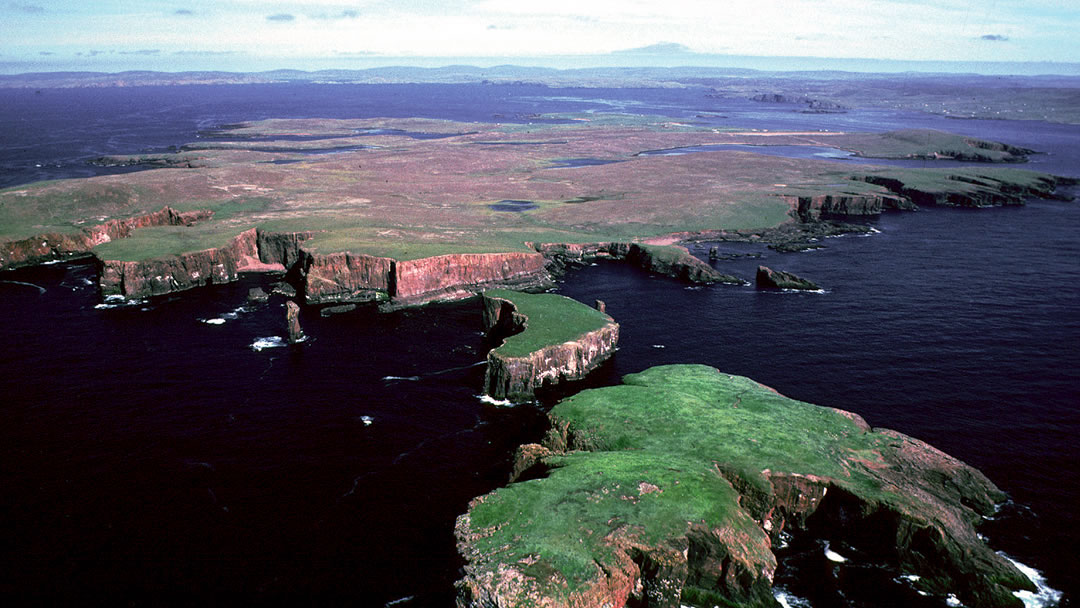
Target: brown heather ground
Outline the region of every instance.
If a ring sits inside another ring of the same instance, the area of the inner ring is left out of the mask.
[[[832,133],[789,134],[721,131],[636,117],[601,116],[564,125],[510,125],[470,124],[421,119],[317,120],[269,120],[227,131],[222,139],[202,139],[178,156],[185,167],[35,184],[0,191],[0,240],[13,240],[50,232],[69,232],[113,218],[131,217],[170,206],[178,210],[213,209],[214,217],[195,226],[144,228],[129,238],[100,245],[95,251],[105,259],[137,260],[218,246],[251,226],[280,231],[312,230],[318,234],[304,246],[319,252],[349,251],[405,259],[460,252],[525,251],[527,242],[580,242],[641,239],[677,232],[768,228],[789,221],[790,206],[780,194],[885,192],[878,186],[853,181],[832,163],[720,151],[678,156],[635,156],[643,151],[707,143],[789,144],[827,145],[846,136]],[[460,134],[442,139],[414,139],[400,135],[340,136],[374,128]],[[328,154],[253,151],[245,148],[314,149],[364,144],[378,148]],[[487,206],[504,198],[534,201],[539,208],[524,212],[495,212]],[[624,161],[616,164],[573,168],[550,168],[557,160],[584,157]],[[247,137],[301,134],[333,137],[316,141],[252,142]],[[185,168],[193,156],[195,168]]]

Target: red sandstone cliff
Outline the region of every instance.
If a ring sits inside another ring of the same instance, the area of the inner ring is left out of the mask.
[[[236,280],[246,261],[258,258],[256,229],[252,228],[233,238],[227,246],[173,256],[137,261],[104,261],[100,282],[103,295],[121,295],[127,298],[135,298],[159,295],[205,285],[226,283]]]
[[[393,301],[402,305],[418,302],[466,296],[482,288],[493,286],[522,288],[550,282],[543,254],[510,252],[506,253],[472,254],[455,254],[395,262],[393,282]]]
[[[174,225],[190,226],[198,221],[213,216],[213,211],[201,210],[186,212],[178,212],[167,206],[156,212],[131,218],[110,220],[102,224],[70,233],[47,233],[27,238],[0,243],[0,271],[87,255],[93,247],[112,240],[129,236],[133,230],[144,227]]]

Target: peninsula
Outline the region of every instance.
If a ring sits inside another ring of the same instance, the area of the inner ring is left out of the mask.
[[[562,401],[549,412],[550,428],[542,444],[521,446],[514,472],[529,478],[475,499],[456,524],[459,549],[468,562],[459,585],[459,607],[502,606],[777,606],[771,587],[777,564],[773,551],[784,534],[806,535],[856,547],[907,576],[923,594],[956,595],[965,606],[1022,606],[1015,592],[1035,587],[1011,562],[994,552],[977,533],[977,526],[1006,496],[976,470],[922,442],[889,430],[872,428],[856,414],[795,401],[749,379],[727,375],[705,365],[662,366],[624,377],[622,385],[584,391]]]

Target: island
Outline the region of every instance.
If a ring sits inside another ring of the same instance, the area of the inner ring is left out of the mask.
[[[458,583],[458,607],[503,606],[777,606],[771,587],[777,564],[774,550],[784,534],[807,535],[859,548],[905,575],[921,592],[942,597],[954,594],[965,606],[1022,606],[1016,592],[1035,587],[1010,561],[993,551],[977,533],[978,524],[993,513],[1006,496],[978,471],[927,444],[891,430],[872,428],[857,414],[792,400],[748,378],[729,375],[703,365],[658,366],[623,378],[621,385],[583,391],[559,402],[549,413],[550,428],[542,443],[521,446],[514,469],[517,481],[474,500],[455,525],[459,550],[466,560],[465,575]]]

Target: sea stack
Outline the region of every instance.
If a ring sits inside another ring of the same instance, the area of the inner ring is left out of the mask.
[[[288,336],[288,340],[291,345],[302,341],[305,337],[299,323],[299,316],[300,308],[294,301],[290,300],[286,303],[286,320]]]

